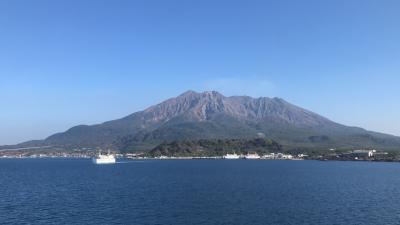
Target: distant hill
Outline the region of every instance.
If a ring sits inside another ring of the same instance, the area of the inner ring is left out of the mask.
[[[371,148],[400,150],[400,137],[368,131],[361,128],[345,126],[334,122],[317,114],[289,103],[282,99],[265,97],[259,98],[253,98],[245,96],[238,96],[226,97],[219,93],[214,91],[200,93],[189,91],[142,111],[134,113],[126,117],[92,126],[80,125],[72,128],[64,132],[55,134],[43,140],[23,143],[17,146],[30,146],[45,145],[62,146],[67,148],[82,147],[106,147],[128,151],[150,149],[165,141],[211,139],[245,139],[264,138],[275,140],[285,148],[313,148],[317,149],[338,148]]]

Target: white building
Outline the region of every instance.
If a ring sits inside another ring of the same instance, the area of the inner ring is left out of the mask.
[[[271,154],[267,154],[262,157],[264,159],[289,159],[289,160],[294,158],[293,156],[289,154],[277,153],[269,153]]]
[[[275,153],[272,153],[264,155],[261,157],[264,159],[275,159],[275,155],[277,155]]]
[[[353,152],[352,150],[352,155],[358,157],[373,157],[374,153],[376,153],[376,150],[354,150]]]

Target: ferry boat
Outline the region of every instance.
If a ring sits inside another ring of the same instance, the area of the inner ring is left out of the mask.
[[[235,153],[233,154],[227,154],[222,157],[225,159],[238,159],[241,157]]]
[[[248,154],[243,158],[248,159],[260,159],[261,158],[258,154],[254,153],[255,154]]]
[[[116,162],[115,156],[109,152],[107,153],[109,154],[102,154],[100,153],[96,156],[92,158],[92,162],[95,164],[115,164]]]

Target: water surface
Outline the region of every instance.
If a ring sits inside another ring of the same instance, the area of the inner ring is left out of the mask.
[[[86,159],[0,159],[0,224],[170,224],[176,225],[199,224],[327,224],[400,224],[400,163],[346,162],[292,161],[210,160],[158,160],[136,161],[111,165],[95,165]]]

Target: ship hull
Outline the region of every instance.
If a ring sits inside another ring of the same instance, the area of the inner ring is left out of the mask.
[[[223,157],[225,159],[240,159],[240,156],[235,154],[228,154]]]
[[[93,158],[92,161],[95,164],[115,164],[116,162],[115,158],[103,159],[101,159]]]

